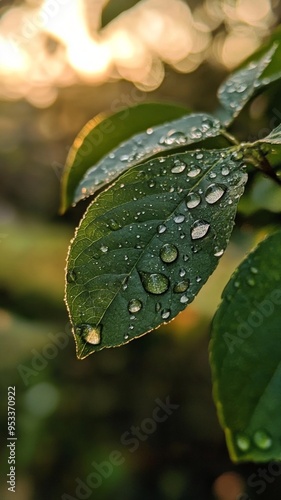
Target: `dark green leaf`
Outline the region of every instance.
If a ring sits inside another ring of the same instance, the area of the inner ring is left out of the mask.
[[[130,140],[124,143],[113,151],[90,169],[79,184],[75,192],[74,202],[76,203],[80,200],[95,193],[100,188],[114,179],[129,168],[144,161],[154,155],[186,146],[219,135],[221,131],[221,126],[218,120],[209,115],[203,114],[192,114],[163,125],[149,129],[145,132],[135,136]]]
[[[243,172],[243,160],[237,160],[234,148],[223,150],[199,150],[152,160],[147,163],[132,168],[124,174],[109,188],[100,194],[90,206],[77,230],[69,251],[67,271],[66,299],[74,331],[78,357],[83,358],[96,350],[123,344],[172,319],[190,303],[213,271],[225,249],[233,227],[237,204],[248,175]]]
[[[266,239],[241,264],[227,285],[223,293],[223,299],[213,321],[211,346],[211,362],[214,386],[214,396],[221,423],[225,431],[228,446],[232,459],[236,461],[268,461],[281,458],[281,429],[280,425],[281,405],[281,335],[280,331],[281,317],[280,307],[281,303],[281,232],[279,231]]]
[[[266,68],[269,64],[276,50],[277,45],[273,45],[260,59],[248,63],[247,66],[231,74],[229,78],[218,88],[218,98],[226,113],[223,118],[223,122],[225,125],[229,125],[247,103],[257,92],[261,88],[269,83],[271,83],[260,78]]]
[[[120,111],[113,115],[102,113],[98,115],[87,123],[76,138],[70,150],[67,158],[62,180],[61,209],[62,213],[71,205],[76,187],[79,182],[87,170],[115,147],[135,134],[155,125],[180,117],[186,114],[188,110],[181,106],[172,104],[144,103]]]

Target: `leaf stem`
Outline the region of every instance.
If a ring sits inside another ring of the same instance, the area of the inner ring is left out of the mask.
[[[228,141],[237,146],[239,146],[240,143],[239,142],[234,136],[224,129],[221,129],[221,133]]]

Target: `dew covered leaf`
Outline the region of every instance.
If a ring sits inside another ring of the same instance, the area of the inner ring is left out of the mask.
[[[129,168],[137,164],[142,163],[149,158],[154,155],[184,147],[203,140],[218,136],[221,131],[221,125],[219,121],[210,115],[204,114],[190,114],[166,124],[147,129],[147,131],[132,137],[130,140],[123,143],[103,158],[89,170],[88,170],[76,189],[74,199],[75,203],[84,198],[92,195],[104,185],[112,181]]]
[[[269,50],[258,59],[254,61],[250,61],[246,66],[232,73],[218,89],[218,97],[220,102],[224,109],[224,115],[222,118],[224,125],[229,125],[240,112],[250,99],[263,87],[264,87],[271,82],[262,78],[262,74],[271,61],[278,45],[274,44]]]
[[[236,147],[222,150],[198,150],[151,160],[128,170],[110,187],[98,195],[88,208],[77,230],[69,251],[67,267],[66,301],[74,331],[78,357],[83,358],[95,351],[106,347],[119,346],[157,327],[164,322],[172,319],[191,302],[217,265],[232,232],[238,200],[243,192],[247,176],[244,170],[243,159],[237,158]]]
[[[101,113],[87,123],[79,133],[69,151],[62,178],[61,191],[61,207],[60,209],[62,213],[72,204],[75,190],[79,182],[87,170],[123,141],[131,137],[135,134],[145,130],[149,127],[157,125],[166,121],[178,118],[186,114],[188,110],[182,106],[176,104],[160,103],[143,103],[120,110],[116,114],[105,113]]]
[[[229,451],[233,461],[268,461],[281,459],[281,429],[280,425],[281,405],[281,349],[280,334],[281,312],[281,269],[280,265],[281,251],[281,230],[267,238],[242,262],[228,283],[222,295],[222,301],[213,321],[210,348],[210,355],[214,389],[214,397],[221,424],[225,431]]]

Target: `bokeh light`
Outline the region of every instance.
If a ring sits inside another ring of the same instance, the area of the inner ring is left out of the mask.
[[[77,83],[98,84],[114,79],[124,79],[132,82],[138,87],[147,91],[155,90],[164,80],[164,63],[168,64],[180,73],[189,73],[195,70],[205,61],[223,68],[232,69],[259,46],[262,40],[276,23],[276,10],[279,6],[279,0],[262,0],[255,2],[248,0],[205,0],[195,3],[193,9],[184,0],[141,0],[133,7],[123,12],[105,26],[101,28],[101,15],[107,1],[102,0],[91,5],[85,0],[25,0],[19,5],[2,8],[0,22],[0,97],[7,99],[25,98],[37,107],[48,107],[57,97],[56,89]]]

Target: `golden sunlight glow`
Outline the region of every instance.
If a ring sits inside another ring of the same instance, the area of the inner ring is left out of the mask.
[[[92,3],[87,0],[24,0],[21,5],[2,8],[0,21],[0,97],[8,99],[24,97],[36,106],[47,107],[56,99],[58,87],[65,86],[84,81],[92,84],[104,82],[111,78],[124,78],[135,83],[137,87],[147,91],[155,90],[164,80],[164,63],[171,65],[175,70],[184,73],[193,72],[203,61],[231,69],[257,48],[276,21],[274,9],[281,5],[281,0],[204,0],[192,10],[184,0],[141,0],[133,7],[120,14],[104,28],[100,29],[102,9],[108,0],[96,0]]]

